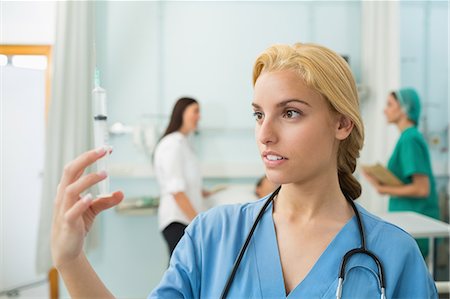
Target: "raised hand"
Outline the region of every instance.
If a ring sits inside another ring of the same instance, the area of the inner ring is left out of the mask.
[[[52,243],[51,241],[53,264],[57,268],[78,258],[83,251],[84,238],[89,231],[97,215],[104,210],[112,207],[120,203],[124,196],[122,192],[118,191],[113,193],[108,197],[94,199],[91,194],[80,195],[87,189],[102,180],[108,175],[104,172],[94,173],[83,175],[86,168],[105,155],[108,147],[87,151],[65,166],[61,180],[58,186],[57,193],[54,205],[52,232]]]

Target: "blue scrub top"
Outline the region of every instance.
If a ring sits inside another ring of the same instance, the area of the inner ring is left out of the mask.
[[[235,259],[258,213],[267,197],[256,202],[240,205],[221,206],[199,215],[189,226],[174,252],[169,266],[160,283],[148,298],[219,298],[226,282]],[[367,248],[379,257],[384,269],[387,298],[438,298],[436,288],[414,239],[400,228],[384,221],[357,205],[365,228]],[[256,229],[252,239],[242,260],[227,298],[286,298],[284,283],[275,230],[272,216],[273,208],[272,203],[267,209]],[[346,252],[361,245],[357,223],[355,215],[339,232],[301,283],[289,293],[288,298],[335,298],[339,269],[342,258]],[[377,268],[373,260],[365,255],[355,255],[348,261],[343,289],[342,298],[380,298],[380,290],[377,275]]]

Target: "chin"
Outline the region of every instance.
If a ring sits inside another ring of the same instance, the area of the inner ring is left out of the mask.
[[[266,169],[266,175],[269,181],[276,185],[280,185],[284,184],[289,183],[289,181],[287,177],[281,173],[277,173]]]

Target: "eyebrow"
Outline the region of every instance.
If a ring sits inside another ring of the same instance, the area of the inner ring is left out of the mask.
[[[276,107],[283,107],[287,105],[292,102],[295,102],[303,104],[308,106],[311,107],[311,105],[307,102],[303,100],[295,99],[289,99],[287,100],[286,100],[276,104]],[[257,104],[253,102],[252,105],[252,106],[256,108],[260,108],[261,107]]]

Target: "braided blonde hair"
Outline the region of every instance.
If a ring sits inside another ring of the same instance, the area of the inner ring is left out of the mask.
[[[303,44],[299,43],[292,45],[274,45],[262,53],[256,60],[253,71],[253,85],[263,72],[290,70],[296,71],[303,79],[308,87],[317,91],[327,100],[333,110],[347,117],[353,122],[354,126],[349,136],[344,140],[340,142],[337,155],[338,176],[340,187],[344,194],[354,199],[358,198],[361,193],[361,186],[353,175],[364,139],[364,128],[359,109],[359,103],[355,81],[347,63],[340,55],[325,47],[315,44]]]

